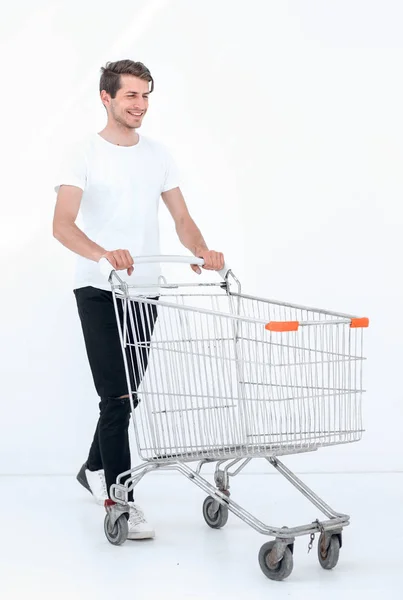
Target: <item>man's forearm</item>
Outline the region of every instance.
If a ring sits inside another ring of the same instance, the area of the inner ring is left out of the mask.
[[[207,245],[199,229],[191,217],[180,222],[176,226],[176,230],[179,238],[182,244],[194,254],[194,256],[198,256],[199,252],[204,250],[208,250]]]
[[[102,256],[106,253],[106,250],[91,240],[73,223],[60,225],[54,229],[54,237],[61,243],[70,250],[88,259],[98,262]]]

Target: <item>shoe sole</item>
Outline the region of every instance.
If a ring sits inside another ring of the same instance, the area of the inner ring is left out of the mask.
[[[87,463],[84,463],[81,468],[76,477],[77,481],[88,491],[92,494],[92,492],[87,480],[86,476],[85,471],[87,467]]]
[[[155,535],[155,532],[151,532],[153,533],[135,534],[130,534],[129,532],[127,539],[130,540],[137,540],[154,539]]]

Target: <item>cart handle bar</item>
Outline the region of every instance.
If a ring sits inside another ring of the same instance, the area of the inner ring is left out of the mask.
[[[134,265],[138,264],[161,263],[173,263],[195,265],[203,266],[205,261],[201,258],[196,257],[192,257],[168,255],[158,255],[154,256],[141,256],[133,257]],[[106,278],[109,281],[111,275],[115,270],[109,261],[104,257],[100,259],[98,264],[101,272]],[[219,275],[225,280],[230,268],[225,264],[223,269],[218,271]]]

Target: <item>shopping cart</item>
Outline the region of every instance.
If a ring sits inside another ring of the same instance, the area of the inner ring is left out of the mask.
[[[111,285],[128,385],[138,452],[143,462],[131,470],[121,474],[111,489],[112,500],[106,508],[105,535],[112,544],[121,545],[127,538],[128,494],[148,471],[175,469],[199,486],[207,495],[203,505],[203,517],[211,528],[221,528],[227,523],[229,510],[259,532],[275,539],[262,545],[259,554],[259,565],[269,579],[283,580],[292,572],[294,541],[297,536],[310,535],[309,550],[318,532],[318,558],[323,569],[332,569],[337,564],[342,543],[342,529],[349,524],[349,516],[335,512],[284,465],[279,456],[314,451],[321,447],[359,441],[363,432],[361,416],[363,345],[363,329],[368,326],[368,319],[245,295],[237,278],[227,267],[221,272],[222,282],[194,284],[169,283],[161,276],[155,299],[133,295],[132,288],[123,281],[106,260],[102,259],[101,268]],[[230,498],[229,479],[239,473],[254,458],[265,459],[323,513],[327,518],[296,527],[274,527],[264,524]],[[150,262],[179,262],[203,265],[203,259],[158,256],[135,258],[135,264]],[[216,462],[213,486],[201,474],[202,465]],[[197,466],[192,469],[189,463],[197,461]]]

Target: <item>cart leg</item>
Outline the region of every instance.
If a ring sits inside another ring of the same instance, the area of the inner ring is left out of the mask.
[[[343,527],[349,525],[349,516],[336,513],[315,495],[301,481],[301,484],[304,488],[308,492],[316,498],[315,504],[324,512],[323,508],[328,507],[325,513],[331,516],[330,520],[320,522],[316,521],[301,526],[290,528],[285,527],[281,528],[269,526],[260,521],[222,492],[216,488],[202,477],[198,472],[192,470],[187,464],[180,462],[176,462],[169,465],[164,465],[163,469],[176,469],[197,485],[217,502],[226,507],[234,514],[257,531],[265,535],[271,536],[275,537],[277,541],[286,539],[289,546],[289,540],[296,537],[324,531],[335,531],[339,532]]]
[[[229,491],[228,491],[230,487],[229,482],[229,478],[236,475],[250,462],[251,458],[244,458],[246,459],[237,458],[229,461],[226,459],[218,461],[216,466],[214,478],[216,485],[218,490],[222,492],[228,492],[228,496],[230,495]],[[241,464],[235,471],[231,472],[228,470],[232,467],[238,464],[240,461]],[[229,463],[222,469],[220,468],[222,464],[227,463],[225,462]]]
[[[117,483],[111,486],[111,497],[114,501],[122,503],[128,503],[128,495],[130,491],[132,491],[145,474],[160,467],[157,463],[150,463],[144,462],[136,467],[119,475],[117,479]],[[128,476],[124,484],[121,483],[122,478]]]
[[[313,504],[324,514],[330,519],[335,518],[348,519],[347,515],[336,512],[321,499],[277,458],[273,457],[268,457],[267,460],[297,489]]]
[[[218,461],[216,467],[214,475],[214,480],[218,490],[225,493],[229,496],[230,495],[229,488],[229,484],[228,467],[220,470],[220,467],[223,461]]]
[[[224,494],[228,498],[230,497],[230,493],[229,488],[230,488],[229,479],[231,476],[235,476],[237,474],[251,461],[250,457],[245,459],[231,459],[229,463],[227,459],[217,461],[216,470],[215,468],[214,480],[218,491]],[[220,503],[216,500],[214,500],[213,507],[214,510],[218,511],[220,507]],[[230,472],[230,468],[238,464],[241,461],[241,465],[233,472]],[[221,469],[221,464],[227,463],[225,467]]]

